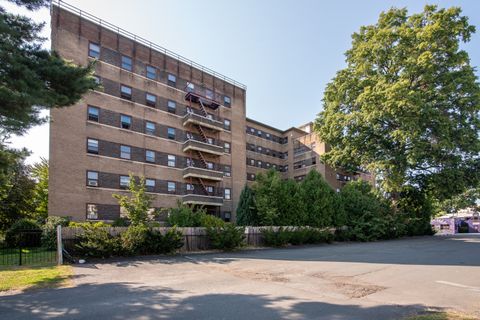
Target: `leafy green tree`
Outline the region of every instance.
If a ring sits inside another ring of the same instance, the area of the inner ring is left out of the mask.
[[[430,223],[431,217],[433,213],[433,209],[432,202],[429,196],[415,188],[410,186],[407,186],[403,188],[397,204],[398,214],[401,214],[404,218],[407,235],[421,235],[432,234],[432,231]]]
[[[0,169],[0,230],[5,230],[16,221],[22,218],[29,218],[34,209],[32,205],[33,192],[35,185],[35,181],[30,178],[28,166],[24,162],[28,153],[25,149],[21,151],[14,151],[6,153],[7,156],[3,159],[5,166]],[[3,149],[0,145],[0,151]]]
[[[277,221],[280,214],[279,208],[278,197],[281,191],[283,181],[279,173],[273,170],[270,170],[265,173],[259,173],[256,177],[256,179],[252,187],[255,195],[255,199],[258,215],[258,221],[259,225],[274,225]]]
[[[303,202],[302,201],[300,191],[300,185],[292,179],[281,180],[280,187],[275,195],[275,199],[278,214],[274,224],[280,226],[291,226],[306,225],[306,216]]]
[[[467,53],[461,49],[461,43],[469,41],[475,29],[461,13],[461,8],[439,9],[435,6],[425,6],[424,11],[418,14],[407,15],[407,9],[392,9],[381,14],[376,24],[362,27],[352,37],[352,48],[346,52],[347,67],[337,73],[332,82],[327,85],[324,96],[324,109],[316,119],[316,130],[322,139],[332,147],[323,158],[329,164],[354,170],[362,166],[375,173],[383,189],[395,196],[408,184],[441,199],[448,198],[478,184],[480,163],[479,159],[480,149],[479,133],[480,87]]]
[[[246,184],[240,195],[239,202],[237,208],[236,215],[237,225],[244,226],[256,226],[260,223],[255,203],[255,199],[253,190]]]
[[[116,199],[117,199],[121,207],[125,209],[126,214],[132,225],[143,225],[149,220],[148,213],[150,209],[153,197],[146,193],[145,179],[142,175],[138,181],[130,172],[129,179],[129,189],[130,195],[128,196],[116,194],[111,195]]]
[[[39,24],[24,16],[9,13],[0,5],[0,63],[1,67],[0,78],[0,135],[21,134],[34,125],[42,123],[46,120],[40,116],[40,110],[73,105],[88,91],[95,88],[96,84],[92,74],[93,66],[80,67],[64,60],[55,53],[42,48],[45,39],[39,35],[45,24]],[[47,0],[14,0],[13,2],[30,10],[36,10],[42,7],[47,7],[51,2]]]
[[[32,205],[34,209],[34,218],[40,221],[45,221],[48,216],[48,188],[49,168],[49,164],[47,159],[41,158],[40,162],[36,163],[30,168],[30,172],[31,176],[36,182],[33,192]]]
[[[340,202],[336,193],[327,183],[319,172],[315,170],[311,170],[300,184],[301,203],[303,203],[306,217],[304,224],[314,227],[329,227],[334,225],[338,222],[342,222],[344,213],[343,207]]]

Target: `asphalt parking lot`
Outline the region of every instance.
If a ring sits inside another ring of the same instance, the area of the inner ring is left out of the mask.
[[[454,309],[480,316],[480,236],[441,237],[437,236],[368,243],[345,243],[297,248],[255,250],[232,253],[196,254],[154,258],[120,260],[76,266],[72,287],[40,290],[0,296],[0,319],[54,319],[58,318],[81,319],[330,319],[399,319],[428,307]]]

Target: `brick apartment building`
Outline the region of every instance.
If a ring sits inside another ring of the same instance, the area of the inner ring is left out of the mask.
[[[95,74],[102,88],[87,94],[76,106],[51,110],[50,148],[49,215],[71,216],[75,220],[112,220],[121,216],[121,210],[112,193],[123,193],[129,182],[129,174],[146,177],[146,190],[154,195],[153,208],[175,207],[178,201],[193,205],[203,205],[209,212],[227,220],[232,220],[242,187],[255,179],[256,173],[273,168],[280,171],[284,177],[301,180],[312,167],[321,172],[332,187],[337,190],[346,182],[361,175],[350,176],[337,172],[320,162],[318,156],[325,152],[326,147],[311,131],[311,124],[282,131],[246,117],[246,87],[237,82],[62,2],[58,2],[51,7],[52,48],[65,58],[83,66],[96,59]]]

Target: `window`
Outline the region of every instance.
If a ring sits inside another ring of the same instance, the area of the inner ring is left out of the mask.
[[[98,122],[99,120],[99,108],[91,106],[88,106],[88,119],[89,121],[93,121]]]
[[[121,67],[126,70],[131,71],[132,71],[132,59],[130,57],[126,56],[122,56],[121,61]]]
[[[98,154],[99,148],[99,144],[98,140],[92,139],[87,139],[87,152],[90,153]]]
[[[230,107],[231,105],[231,98],[228,96],[224,96],[224,104],[226,107]]]
[[[186,190],[189,191],[194,191],[194,185],[192,184],[187,184],[186,186]]]
[[[316,157],[312,157],[311,161],[312,163],[312,165],[316,165]]]
[[[230,177],[231,175],[231,167],[226,165],[224,167],[224,176],[226,177]]]
[[[146,190],[150,192],[154,191],[155,187],[155,183],[156,184],[154,179],[146,179],[145,182]]]
[[[267,168],[270,168],[270,163],[267,162],[266,165]]]
[[[229,132],[231,129],[231,124],[230,120],[226,119],[224,119],[224,129],[228,130]]]
[[[263,147],[259,146],[258,145],[257,150],[260,154],[262,152],[262,148]]]
[[[208,137],[207,136],[206,141],[208,144],[213,144],[213,140],[214,142],[213,138]]]
[[[226,222],[230,222],[231,218],[231,212],[224,212],[224,219]]]
[[[266,138],[269,139],[271,138],[271,135],[268,133],[266,133]]]
[[[206,98],[207,98],[211,100],[213,100],[213,92],[211,90],[207,89],[206,88],[205,93]]]
[[[168,82],[167,82],[169,86],[176,87],[176,76],[172,74],[168,74],[167,78]]]
[[[258,161],[257,164],[258,167],[262,167],[262,161]]]
[[[213,170],[214,168],[214,164],[211,162],[206,162],[206,168],[210,170]]]
[[[168,112],[172,113],[176,113],[176,102],[169,100],[168,100],[167,104],[167,108]]]
[[[253,166],[255,165],[255,160],[254,159],[250,159],[250,165]]]
[[[121,86],[121,98],[122,98],[126,99],[131,100],[132,96],[132,88],[128,86],[122,85]]]
[[[131,128],[131,124],[132,120],[131,116],[123,115],[121,115],[121,128],[124,129],[129,129]]]
[[[230,143],[226,142],[224,144],[224,152],[226,153],[230,153],[231,151]]]
[[[98,185],[98,172],[94,171],[87,171],[87,185],[93,187],[97,187]]]
[[[253,133],[255,132],[255,129],[254,128],[250,128],[250,132]]]
[[[128,146],[122,146],[124,145],[120,146],[120,157],[123,159],[131,159],[131,148]]]
[[[167,188],[168,192],[170,192],[174,193],[176,190],[176,183],[174,182],[168,181],[167,184]]]
[[[130,181],[130,177],[128,176],[120,176],[120,188],[125,189],[127,189],[129,186]]]
[[[195,87],[193,83],[188,82],[186,88],[188,93],[189,92],[194,91],[194,89]]]
[[[231,199],[231,189],[229,188],[225,188],[224,191],[224,199],[229,200]]]
[[[89,51],[88,53],[89,57],[96,58],[98,59],[100,56],[100,48],[99,44],[91,42],[89,44]]]
[[[152,94],[148,93],[146,93],[146,105],[153,107],[157,106],[156,105],[156,96]]]
[[[86,213],[88,221],[89,220],[94,220],[98,219],[98,209],[96,204],[87,204]]]
[[[155,161],[155,152],[151,150],[146,150],[145,155],[145,160],[148,162],[154,163]]]
[[[155,133],[155,123],[147,121],[145,124],[145,133],[150,135],[154,135]]]
[[[176,156],[174,155],[168,155],[167,158],[167,165],[170,167],[176,167]]]
[[[257,134],[260,138],[262,135],[262,131],[260,130],[258,130]]]
[[[150,79],[156,80],[156,68],[151,66],[146,66],[146,77]]]
[[[176,140],[175,139],[176,135],[175,130],[174,128],[170,128],[170,126],[167,130],[167,135],[168,139]]]
[[[213,120],[214,118],[212,114],[207,114],[206,117],[208,119]]]
[[[193,134],[190,132],[186,132],[186,136],[187,140],[189,140],[193,139]]]
[[[212,193],[214,192],[214,187],[212,186],[206,186],[206,189],[207,193],[211,194]]]

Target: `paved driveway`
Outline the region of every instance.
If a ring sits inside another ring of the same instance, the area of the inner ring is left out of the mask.
[[[480,237],[464,236],[460,237],[426,237],[371,243],[338,244],[299,248],[246,251],[229,254],[202,254],[153,259],[125,260],[100,264],[88,264],[75,268],[75,285],[68,288],[52,289],[0,297],[0,319],[50,319],[67,317],[71,319],[238,319],[356,319],[397,319],[427,307],[451,308],[480,315]]]

